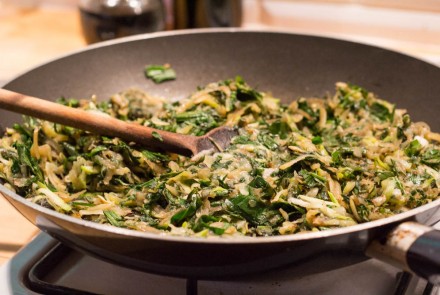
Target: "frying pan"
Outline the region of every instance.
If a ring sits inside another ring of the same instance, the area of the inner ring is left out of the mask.
[[[440,99],[440,68],[409,56],[376,47],[321,37],[274,32],[250,31],[235,29],[203,30],[171,32],[142,35],[96,45],[52,61],[31,70],[10,81],[4,88],[34,96],[53,100],[61,96],[81,98],[96,94],[102,101],[117,92],[133,86],[138,87],[152,94],[177,99],[187,96],[199,86],[240,75],[251,85],[262,91],[269,91],[287,103],[300,97],[323,96],[334,91],[334,82],[345,81],[362,86],[408,110],[414,121],[424,120],[438,132],[440,125]],[[60,241],[83,252],[120,265],[154,273],[184,277],[211,278],[233,277],[288,267],[294,276],[352,264],[367,259],[367,255],[383,258],[438,283],[440,265],[439,232],[419,224],[431,225],[440,220],[440,199],[423,206],[395,216],[350,227],[319,232],[284,236],[235,239],[180,237],[140,232],[89,222],[64,215],[29,202],[0,185],[0,191],[17,210],[38,227]],[[144,78],[143,69],[146,64],[159,64],[170,63],[177,73],[177,80],[157,85]],[[0,123],[3,128],[21,120],[20,115],[0,111]]]

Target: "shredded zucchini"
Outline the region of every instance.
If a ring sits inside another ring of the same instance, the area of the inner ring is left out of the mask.
[[[0,176],[4,183],[23,197],[41,205],[78,218],[130,229],[200,237],[219,236],[272,236],[343,227],[391,216],[425,204],[439,198],[440,178],[440,135],[431,131],[426,123],[412,122],[406,112],[360,87],[337,82],[335,95],[324,98],[300,98],[287,105],[267,93],[255,90],[239,78],[213,83],[201,88],[182,101],[171,102],[153,97],[139,90],[132,89],[116,94],[105,102],[61,98],[59,102],[71,107],[102,112],[114,117],[159,129],[200,136],[221,125],[238,126],[239,134],[224,151],[205,151],[191,158],[178,155],[153,152],[135,144],[28,117],[5,132],[0,144]]]

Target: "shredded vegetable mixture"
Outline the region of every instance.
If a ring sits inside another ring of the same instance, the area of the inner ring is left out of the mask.
[[[343,227],[387,217],[433,201],[439,197],[440,179],[440,135],[431,131],[425,123],[412,123],[408,114],[360,87],[341,83],[336,83],[336,94],[326,98],[301,98],[286,106],[267,93],[256,91],[239,78],[213,83],[199,89],[185,100],[173,103],[153,97],[139,90],[131,89],[115,95],[108,101],[60,99],[59,103],[93,112],[103,112],[115,117],[160,129],[186,134],[201,135],[220,125],[236,126],[240,133],[224,151],[206,151],[190,158],[178,155],[153,152],[131,143],[28,117],[21,124],[9,129],[1,140],[0,157],[0,176],[6,186],[32,202],[81,219],[141,231],[166,232],[174,235],[213,236],[264,236],[281,235]]]

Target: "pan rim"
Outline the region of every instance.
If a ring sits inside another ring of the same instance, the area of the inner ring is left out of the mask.
[[[208,28],[182,29],[175,31],[166,31],[147,33],[128,36],[87,45],[84,47],[61,54],[45,60],[16,74],[2,85],[0,87],[3,88],[13,81],[30,72],[45,65],[70,56],[103,47],[111,46],[117,44],[148,39],[186,35],[213,33],[257,33],[268,34],[289,35],[319,38],[338,41],[370,47],[383,50],[415,59],[438,68],[440,66],[429,60],[421,59],[421,57],[397,50],[379,46],[366,41],[354,41],[348,37],[340,36],[336,37],[317,33],[306,33],[296,32],[286,29],[285,30],[281,29],[243,28],[233,27],[231,28]]]
[[[258,237],[215,237],[203,238],[192,236],[176,236],[166,232],[158,233],[144,232],[120,228],[114,226],[96,223],[80,219],[63,214],[51,209],[35,204],[5,187],[4,185],[0,185],[0,194],[4,194],[6,198],[11,198],[18,202],[39,212],[52,217],[58,219],[84,227],[98,230],[127,237],[134,237],[149,240],[160,240],[170,242],[214,244],[246,244],[302,241],[355,233],[370,229],[377,228],[411,219],[418,214],[440,206],[440,198],[422,206],[385,218],[342,228],[337,228],[316,232],[309,232],[301,234],[293,234],[280,236]],[[420,61],[435,67],[439,67],[427,61],[401,52],[373,45],[367,43],[357,42],[340,38],[329,37],[317,34],[303,34],[280,30],[269,30],[242,28],[209,28],[207,29],[190,29],[184,30],[159,32],[136,35],[113,40],[106,41],[91,45],[59,56],[41,63],[17,75],[8,81],[3,87],[7,87],[9,83],[34,70],[57,60],[91,50],[116,44],[124,43],[148,39],[186,35],[210,33],[258,33],[303,36],[328,39],[360,45],[380,49],[397,54],[403,55]]]
[[[95,223],[91,221],[84,220],[67,215],[34,203],[24,198],[0,184],[0,194],[7,198],[9,197],[22,204],[44,214],[70,223],[74,223],[77,225],[127,237],[132,237],[141,238],[147,240],[151,239],[172,242],[197,243],[216,244],[245,244],[283,242],[288,242],[310,240],[354,233],[410,220],[418,214],[440,206],[440,198],[429,203],[413,209],[389,217],[341,228],[335,228],[323,231],[315,232],[309,232],[276,236],[252,237],[247,236],[239,237],[222,237],[210,236],[208,237],[184,236],[173,235],[167,232],[162,232],[156,233],[139,231],[116,227],[111,225]]]

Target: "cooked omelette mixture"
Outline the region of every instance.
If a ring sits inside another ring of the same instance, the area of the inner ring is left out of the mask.
[[[192,157],[150,151],[133,143],[97,135],[70,127],[28,117],[23,122],[7,129],[0,146],[0,176],[5,186],[30,201],[80,219],[134,230],[204,237],[209,236],[274,236],[344,227],[388,217],[422,205],[439,198],[440,178],[440,135],[431,131],[426,123],[412,121],[406,112],[360,87],[337,82],[335,94],[324,98],[300,98],[289,104],[283,104],[269,93],[257,91],[238,78],[214,83],[200,88],[184,100],[172,102],[152,96],[134,88],[114,95],[108,101],[98,102],[93,96],[90,100],[59,99],[59,103],[93,112],[102,112],[125,121],[183,134],[202,135],[214,128],[225,125],[237,128],[238,134],[227,149],[205,151]]]

